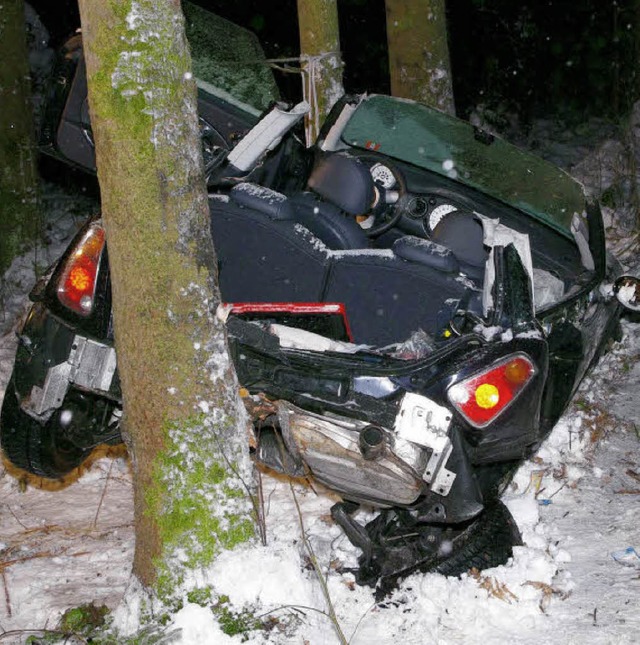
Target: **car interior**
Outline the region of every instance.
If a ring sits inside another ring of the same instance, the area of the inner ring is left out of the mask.
[[[395,219],[393,226],[373,238],[358,222],[357,215],[366,215],[384,189],[372,178],[371,166],[354,155],[339,153],[318,155],[304,189],[288,196],[250,182],[236,184],[226,196],[210,196],[212,233],[218,256],[220,286],[223,300],[230,302],[343,302],[355,342],[381,347],[403,341],[420,329],[437,338],[444,332],[450,320],[460,308],[482,316],[482,289],[489,250],[484,243],[481,213],[529,236],[535,286],[543,306],[559,301],[577,274],[584,271],[575,242],[559,234],[480,195],[462,194],[458,184],[455,190],[440,177],[426,177],[430,174],[394,162],[394,173],[403,172],[402,182],[410,196],[405,197],[400,217],[386,213],[386,219]],[[417,195],[428,206],[419,219],[411,215]],[[435,221],[428,215],[447,202],[449,210]],[[394,203],[386,209],[396,210]]]
[[[356,159],[341,155],[332,155],[334,162],[325,160],[312,171],[305,191],[289,197],[255,184],[241,183],[231,189],[229,196],[212,196],[210,201],[212,234],[218,255],[220,287],[224,301],[232,302],[343,302],[355,342],[379,346],[403,341],[420,328],[433,335],[442,332],[460,304],[467,308],[480,307],[481,286],[460,273],[463,267],[478,261],[463,252],[459,259],[453,251],[433,241],[410,235],[397,236],[389,248],[377,248],[352,216],[368,210],[374,191],[373,180],[366,166]]]

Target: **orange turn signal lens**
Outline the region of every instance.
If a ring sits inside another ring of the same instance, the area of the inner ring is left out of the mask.
[[[97,222],[93,222],[86,230],[65,262],[58,284],[57,292],[58,298],[63,305],[75,313],[86,317],[92,313],[101,257],[105,244],[105,233],[103,227]]]

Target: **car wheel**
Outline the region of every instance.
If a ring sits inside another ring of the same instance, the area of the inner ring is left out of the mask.
[[[80,465],[87,457],[92,450],[76,445],[68,435],[67,430],[60,422],[60,414],[59,410],[43,425],[21,410],[16,396],[12,380],[7,386],[0,416],[0,444],[5,455],[10,462],[17,467],[35,475],[55,479],[64,476]]]
[[[481,570],[504,564],[512,555],[512,547],[522,544],[521,536],[514,520],[506,506],[500,500],[495,500],[468,529],[464,531],[453,540],[451,555],[438,563],[432,571],[448,576],[459,576],[473,568]]]
[[[356,579],[361,584],[376,585],[376,597],[380,600],[396,587],[401,579],[418,572],[426,573],[433,572],[448,576],[459,576],[471,569],[483,570],[506,563],[511,556],[513,546],[522,544],[520,533],[511,515],[502,502],[496,499],[488,502],[481,514],[469,523],[458,528],[428,527],[417,528],[403,540],[388,535],[386,548],[380,543],[373,549],[373,557],[366,563],[361,560],[361,567],[356,573]]]

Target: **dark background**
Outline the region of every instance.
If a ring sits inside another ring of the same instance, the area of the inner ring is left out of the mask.
[[[530,0],[524,3],[511,0],[447,0],[450,47],[457,113],[465,118],[479,103],[495,111],[516,114],[525,125],[535,117],[543,116],[578,123],[591,116],[607,117],[615,120],[625,115],[638,96],[636,66],[639,59],[640,13],[638,0],[603,1],[599,0]],[[389,93],[384,0],[339,0],[341,44],[345,66],[345,87],[347,91]],[[298,52],[298,32],[295,0],[194,0],[199,4],[253,31],[259,36],[268,58],[296,56]],[[51,45],[56,46],[77,28],[79,19],[75,0],[32,0],[32,4],[51,33]],[[277,74],[284,98],[297,99],[300,91],[298,74]]]

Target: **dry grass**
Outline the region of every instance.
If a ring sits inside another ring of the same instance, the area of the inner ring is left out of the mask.
[[[499,599],[510,604],[514,601],[517,602],[518,600],[517,596],[506,586],[506,584],[498,581],[492,577],[482,575],[478,569],[474,568],[470,570],[470,576],[476,580],[479,587],[485,590],[490,597],[498,598]]]

